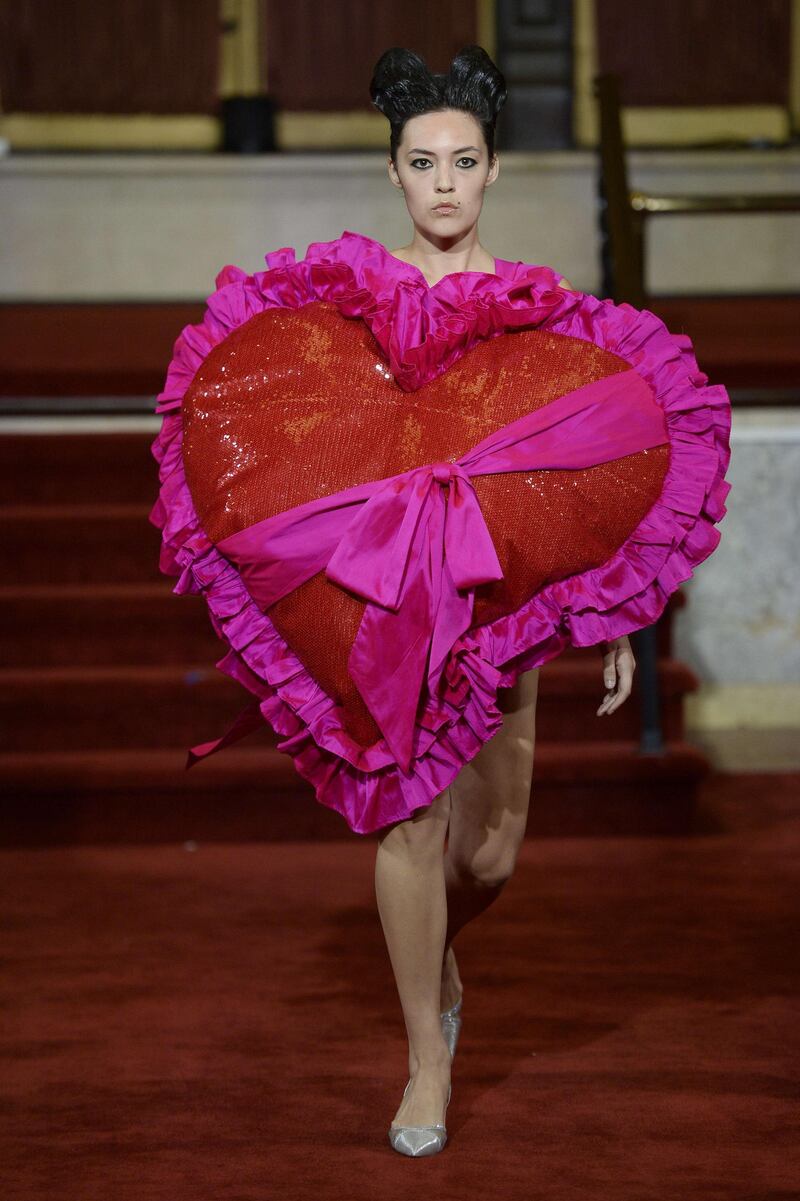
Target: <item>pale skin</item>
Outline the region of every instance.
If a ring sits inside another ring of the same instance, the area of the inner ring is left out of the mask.
[[[512,875],[526,828],[532,776],[539,670],[522,672],[513,688],[499,690],[498,699],[504,724],[440,795],[414,815],[379,832],[375,871],[376,900],[406,1025],[410,1086],[394,1116],[393,1125],[427,1125],[444,1122],[450,1074],[450,1055],[441,1029],[440,1012],[455,1005],[463,991],[452,942],[461,928],[492,904]],[[415,116],[406,122],[395,160],[387,159],[390,183],[402,191],[415,230],[411,243],[389,253],[420,268],[430,287],[450,273],[464,271],[494,272],[495,258],[480,244],[477,225],[486,189],[499,177],[499,155],[490,159],[480,125],[469,113],[449,110]],[[630,695],[635,663],[627,636],[601,645],[605,694],[596,713],[600,717],[614,713]],[[452,213],[435,210],[443,201],[454,205]],[[573,291],[571,283],[562,277],[559,286]]]

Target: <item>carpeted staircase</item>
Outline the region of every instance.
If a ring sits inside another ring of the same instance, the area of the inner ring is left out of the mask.
[[[278,839],[350,836],[343,818],[318,803],[266,726],[238,744],[185,770],[187,747],[217,737],[251,695],[214,666],[227,649],[213,632],[202,597],[172,595],[173,580],[158,571],[160,532],[147,519],[157,492],[157,466],[149,450],[156,431],[114,432],[0,433],[0,475],[4,577],[0,591],[2,721],[0,776],[3,782],[2,841],[7,845],[69,842]],[[707,768],[701,753],[683,742],[682,697],[697,685],[691,671],[670,657],[670,611],[659,626],[659,670],[666,753],[654,757],[640,755],[638,696],[609,719],[594,716],[604,691],[598,650],[570,651],[543,670],[537,724],[537,753],[529,834],[681,833],[690,822],[696,784]]]

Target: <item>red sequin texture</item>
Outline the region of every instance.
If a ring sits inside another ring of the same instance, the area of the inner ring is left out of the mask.
[[[183,403],[183,453],[187,481],[202,527],[214,543],[277,512],[368,480],[381,479],[438,460],[455,460],[494,430],[584,384],[629,368],[627,361],[588,342],[536,329],[517,330],[480,343],[438,378],[410,394],[398,388],[372,334],[360,319],[346,318],[329,302],[314,302],[299,309],[270,309],[250,319],[210,353],[191,383]],[[476,588],[473,623],[478,626],[517,609],[546,583],[606,562],[659,497],[670,454],[667,445],[584,470],[539,471],[475,477],[473,481],[505,578]],[[381,735],[347,671],[347,661],[365,604],[319,573],[269,609],[270,619],[322,687],[343,705],[346,729],[365,746]]]

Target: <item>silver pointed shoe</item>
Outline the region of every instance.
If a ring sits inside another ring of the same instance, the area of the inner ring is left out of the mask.
[[[462,1024],[461,1011],[463,995],[454,1006],[440,1014],[442,1031],[449,1048],[451,1060],[454,1056]]]
[[[408,1156],[419,1157],[432,1155],[442,1151],[447,1141],[447,1133],[445,1124],[438,1124],[423,1126],[405,1126],[391,1124],[387,1135],[393,1149]],[[450,1100],[452,1085],[448,1090],[448,1096],[445,1108],[445,1113]],[[409,1079],[402,1097],[405,1097],[411,1082]]]

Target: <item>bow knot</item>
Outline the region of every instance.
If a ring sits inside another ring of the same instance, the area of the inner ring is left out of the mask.
[[[454,463],[446,461],[432,463],[430,469],[435,480],[446,485],[458,474],[466,474],[462,471],[459,471]]]

